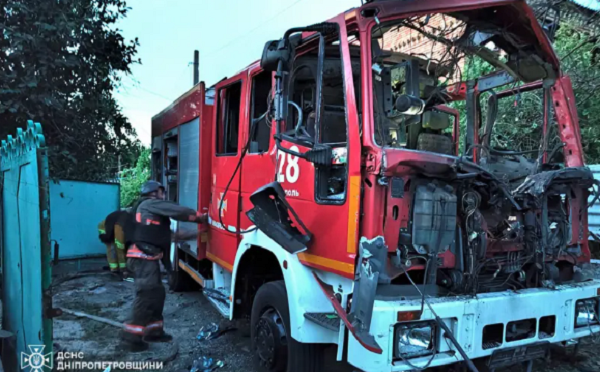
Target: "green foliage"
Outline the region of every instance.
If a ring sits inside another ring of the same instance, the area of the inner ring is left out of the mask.
[[[582,139],[586,162],[590,164],[600,163],[600,46],[598,37],[591,36],[567,22],[562,22],[556,35],[554,43],[555,50],[561,60],[563,72],[571,77],[578,110]],[[543,124],[543,98],[540,91],[522,92],[498,101],[498,114],[491,140],[493,146],[519,151],[535,150],[539,148],[541,137],[541,128]],[[469,57],[465,62],[463,80],[473,79],[493,71],[493,67],[477,57]],[[461,112],[461,142],[463,141],[466,125],[465,102],[455,102],[452,106]],[[548,151],[561,141],[554,120],[550,126]],[[484,126],[489,93],[481,96],[482,112],[482,124]]]
[[[561,60],[563,69],[572,79],[578,112],[583,148],[587,164],[595,164],[600,163],[600,42],[599,35],[591,36],[568,24],[561,24],[555,41],[554,46]]]
[[[516,151],[523,151],[538,150],[542,136],[543,120],[543,92],[539,90],[528,92],[519,92],[517,87],[517,94],[498,100],[498,112],[491,138],[491,143],[494,148],[508,149]],[[482,95],[482,104],[485,108],[483,116],[487,114],[487,104],[490,94]],[[530,156],[536,156],[536,153]]]
[[[121,172],[120,187],[120,191],[121,207],[130,207],[139,197],[142,184],[150,178],[151,173],[150,169],[151,159],[151,153],[149,148],[144,148],[141,152],[139,157],[137,160],[135,167],[125,169]]]
[[[119,166],[119,154],[122,166],[133,166],[142,148],[131,125],[123,115],[113,96],[114,89],[119,86],[121,76],[130,73],[130,65],[139,61],[134,60],[138,39],[127,42],[115,26],[119,20],[126,16],[128,9],[124,0],[4,0],[0,6],[0,114],[0,137],[15,133],[17,127],[24,127],[29,119],[42,123],[48,146],[51,177],[90,180],[110,179],[115,177]]]

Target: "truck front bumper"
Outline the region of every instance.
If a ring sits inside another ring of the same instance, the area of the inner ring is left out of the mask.
[[[554,343],[584,337],[600,331],[600,326],[596,325],[575,328],[575,305],[578,300],[600,297],[600,281],[596,281],[559,286],[554,289],[542,288],[484,294],[473,297],[461,297],[427,298],[438,315],[449,327],[464,350],[471,359],[489,356],[496,351],[526,345],[537,344],[543,342]],[[377,354],[367,351],[350,333],[348,343],[348,362],[364,371],[402,371],[415,369],[394,355],[395,343],[394,334],[399,312],[416,311],[421,310],[421,299],[404,301],[375,301],[370,332],[383,350],[383,354]],[[434,337],[437,351],[431,362],[431,367],[451,364],[463,360],[450,341],[438,330]],[[528,320],[531,325],[535,318],[535,328],[521,340],[507,339],[507,324]],[[495,343],[490,344],[489,336],[484,337],[485,326],[494,326],[501,334],[495,338]],[[412,364],[419,367],[426,366],[432,355],[408,359]],[[419,321],[431,320],[435,318],[426,305]],[[553,333],[547,332],[549,321],[554,322]],[[542,324],[543,331],[539,332]]]

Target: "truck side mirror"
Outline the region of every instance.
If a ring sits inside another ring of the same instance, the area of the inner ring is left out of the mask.
[[[287,57],[283,55],[286,49],[280,51],[280,45],[283,40],[272,40],[267,42],[266,43],[262,54],[260,66],[266,71],[272,72],[277,70],[278,63],[281,58]]]
[[[286,120],[288,111],[288,106],[287,87],[288,83],[290,66],[294,58],[295,50],[301,39],[301,34],[289,35],[286,34],[282,39],[269,41],[265,45],[261,59],[261,66],[265,71],[276,72],[275,78],[276,82],[276,86],[273,106],[278,128],[282,120]]]
[[[302,34],[298,33],[287,37],[285,37],[279,40],[273,40],[266,42],[262,55],[260,65],[264,70],[273,72],[277,71],[280,61],[282,64],[283,71],[289,71],[289,67],[294,58],[294,52],[300,41]]]
[[[309,151],[303,154],[282,147],[280,143],[283,137],[288,137],[280,133],[282,121],[288,120],[288,97],[287,93],[290,82],[289,71],[295,56],[295,51],[302,39],[302,32],[316,32],[319,40],[318,49],[317,82],[315,105],[316,109],[315,127],[320,125],[323,109],[322,89],[325,48],[325,35],[329,35],[338,31],[338,24],[325,22],[309,26],[294,28],[287,30],[282,39],[277,41],[271,41],[266,43],[261,60],[261,68],[270,71],[276,71],[275,76],[274,115],[276,123],[276,133],[275,138],[277,148],[284,152],[307,160],[315,164],[330,165],[332,160],[331,150],[329,146],[315,143]],[[289,103],[299,110],[299,118],[301,117],[301,110],[297,104]],[[285,139],[296,141],[296,137],[289,137]],[[302,125],[300,119],[296,127]]]

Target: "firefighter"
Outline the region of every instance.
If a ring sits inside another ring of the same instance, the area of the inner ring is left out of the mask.
[[[125,231],[126,221],[130,218],[130,214],[125,211],[118,210],[109,214],[104,220],[99,223],[98,228],[100,241],[106,245],[107,253],[107,259],[109,266],[111,272],[120,277],[126,278],[128,275],[126,264],[126,246]]]
[[[133,230],[132,243],[127,252],[127,266],[135,278],[135,299],[133,305],[131,319],[126,323],[122,336],[124,344],[131,351],[142,351],[148,348],[147,342],[167,342],[172,340],[172,336],[164,332],[162,315],[166,293],[162,281],[159,260],[162,260],[165,267],[168,271],[172,270],[169,259],[169,252],[171,240],[170,218],[180,221],[203,223],[207,222],[207,215],[169,201],[164,200],[164,187],[157,181],[148,181],[142,186],[141,197],[132,210],[135,215],[135,226]]]

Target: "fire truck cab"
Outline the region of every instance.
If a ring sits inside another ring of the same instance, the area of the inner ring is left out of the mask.
[[[587,207],[598,198],[589,191],[595,181],[584,164],[575,102],[569,78],[563,75],[547,34],[523,0],[423,0],[418,2],[372,1],[320,24],[289,29],[281,39],[267,42],[261,60],[207,89],[201,82],[152,119],[153,178],[166,184],[169,199],[209,213],[209,227],[196,241],[172,246],[171,257],[175,269],[168,282],[177,291],[198,283],[209,300],[228,318],[250,317],[252,346],[257,366],[266,371],[315,371],[321,369],[324,345],[337,345],[337,358],[365,371],[404,371],[464,362],[474,371],[473,359],[484,358],[490,369],[546,356],[549,344],[575,340],[600,331],[599,310],[600,282],[591,279],[587,238]],[[509,124],[521,126],[528,141],[506,140],[501,129]],[[531,98],[540,108],[526,117],[519,111],[522,100]]]

